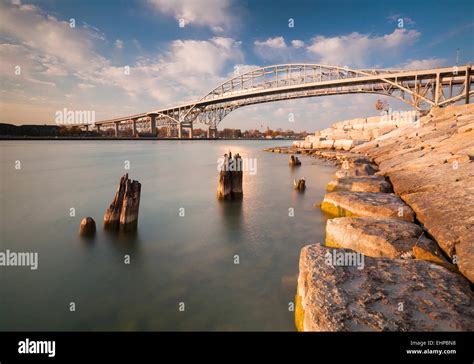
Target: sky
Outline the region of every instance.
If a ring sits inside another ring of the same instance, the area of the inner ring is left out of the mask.
[[[62,109],[95,111],[97,120],[135,114],[198,99],[233,75],[236,67],[240,73],[261,66],[284,63],[321,63],[358,69],[375,68],[419,69],[471,63],[474,59],[474,2],[470,0],[353,1],[205,0],[44,0],[40,1],[0,0],[0,122],[18,124],[54,124],[56,112]],[[219,126],[246,129],[278,128],[309,131],[324,128],[336,121],[378,114],[373,105],[377,99],[386,100],[394,110],[410,110],[409,106],[395,99],[381,96],[359,94],[350,96],[330,96],[278,102],[241,108],[228,115]]]

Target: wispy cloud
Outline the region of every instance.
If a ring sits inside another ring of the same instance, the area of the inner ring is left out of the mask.
[[[356,32],[346,35],[332,37],[318,36],[314,37],[307,47],[307,51],[318,57],[320,62],[336,65],[362,67],[372,66],[375,58],[391,57],[391,54],[401,51],[402,49],[411,45],[419,38],[420,34],[417,30],[397,29],[391,33],[380,36],[373,36],[369,34],[363,34]]]
[[[215,32],[221,32],[235,26],[237,19],[232,15],[231,8],[231,0],[149,0],[150,3],[158,10],[163,13],[172,15],[178,22],[182,20],[186,26],[186,24],[190,24],[204,26],[208,27]]]

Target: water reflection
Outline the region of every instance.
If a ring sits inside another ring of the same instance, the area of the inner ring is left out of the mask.
[[[139,228],[134,231],[122,232],[124,231],[103,230],[103,232],[109,245],[114,248],[117,252],[121,253],[135,253],[139,252],[140,241],[140,237]]]
[[[242,229],[243,209],[244,201],[218,201],[218,206],[220,217],[220,223],[222,234],[226,235],[228,240],[232,241],[236,240],[239,241],[243,236]]]

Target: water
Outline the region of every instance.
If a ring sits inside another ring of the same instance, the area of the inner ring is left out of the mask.
[[[1,182],[0,195],[1,251],[39,252],[39,265],[36,271],[23,267],[0,267],[0,330],[294,330],[294,313],[289,310],[289,303],[294,301],[300,247],[324,240],[325,216],[312,204],[321,200],[334,168],[309,157],[300,157],[304,166],[293,170],[287,164],[288,156],[264,152],[263,148],[288,142],[264,141],[6,141],[0,143]],[[130,235],[106,233],[100,225],[106,208],[113,197],[126,160],[130,162],[129,176],[142,182],[138,232]],[[216,198],[217,174],[217,159],[230,149],[244,157],[257,158],[256,175],[244,174],[244,201],[235,203],[218,202]],[[83,216],[93,216],[99,228],[93,242],[77,236],[80,221]],[[303,195],[292,190],[292,179],[306,176],[308,188]],[[16,160],[21,162],[21,170],[14,169]],[[76,217],[70,217],[70,208],[75,208]],[[70,302],[75,302],[75,312],[70,311]],[[130,264],[124,264],[126,254],[130,256]],[[294,217],[289,217],[289,208],[294,208]],[[178,215],[184,207],[184,218]]]

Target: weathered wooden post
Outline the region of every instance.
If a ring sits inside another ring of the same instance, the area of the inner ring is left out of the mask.
[[[117,188],[115,196],[112,202],[108,208],[107,208],[103,218],[103,224],[104,228],[113,230],[117,230],[119,228],[120,220],[120,216],[122,208],[124,195],[125,195],[126,181],[128,178],[128,174],[121,177],[118,188]]]
[[[128,178],[128,174],[125,174],[121,179],[114,198],[112,202],[104,214],[103,221],[104,228],[114,230],[119,230],[120,228],[126,231],[134,230],[137,226],[139,205],[140,200],[141,184],[137,181],[132,181]]]
[[[120,228],[124,231],[131,231],[136,230],[138,221],[138,216],[140,200],[141,188],[141,184],[137,181],[132,181],[127,178],[124,198],[120,216]]]
[[[217,192],[217,196],[219,200],[237,200],[243,198],[243,187],[242,189],[243,176],[242,159],[238,153],[233,159],[230,151],[229,154],[224,154],[224,162],[222,167],[219,172],[219,176]]]
[[[298,190],[299,192],[303,192],[305,189],[306,188],[305,181],[304,177],[298,180],[300,181],[297,181],[295,177],[294,180],[294,190]]]
[[[242,159],[238,153],[234,157],[233,163],[234,167],[231,171],[232,180],[231,185],[231,198],[235,200],[243,198],[243,187],[242,189],[243,178]]]
[[[292,166],[299,166],[301,165],[301,161],[296,156],[292,155],[291,154],[289,161],[289,165]]]

